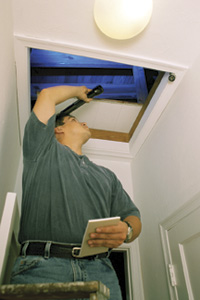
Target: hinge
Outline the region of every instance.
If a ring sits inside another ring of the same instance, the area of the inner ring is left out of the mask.
[[[168,265],[169,269],[169,273],[171,282],[171,284],[173,287],[177,285],[176,280],[175,274],[174,265],[170,264]]]

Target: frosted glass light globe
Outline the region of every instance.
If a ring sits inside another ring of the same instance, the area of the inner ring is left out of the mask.
[[[137,35],[146,27],[150,20],[152,14],[152,10],[153,6],[152,0],[95,0],[94,9],[94,18],[97,25],[102,32],[106,35],[114,39],[122,40],[131,38]]]

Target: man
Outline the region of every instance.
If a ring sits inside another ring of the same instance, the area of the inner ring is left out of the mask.
[[[20,256],[17,260],[14,267],[11,280],[12,283],[31,283],[85,281],[96,280],[102,281],[111,291],[111,300],[121,300],[121,294],[116,275],[108,257],[108,253],[78,259],[72,256],[72,248],[81,244],[82,239],[88,220],[111,217],[120,215],[121,219],[118,225],[97,228],[88,241],[90,247],[104,246],[110,248],[115,248],[121,245],[124,241],[131,242],[138,236],[141,230],[140,213],[127,194],[123,189],[121,184],[113,172],[105,168],[92,163],[82,152],[82,145],[87,142],[91,135],[86,123],[80,123],[72,116],[55,115],[55,106],[69,98],[76,97],[89,103],[92,99],[87,99],[87,94],[90,90],[85,87],[61,86],[41,90],[25,129],[23,145],[24,164],[23,177],[23,188],[22,211],[19,240],[22,245]]]

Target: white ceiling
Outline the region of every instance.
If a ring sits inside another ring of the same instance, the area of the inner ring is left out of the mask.
[[[119,41],[110,39],[102,34],[96,26],[93,17],[93,10],[94,0],[87,1],[77,0],[72,1],[70,0],[34,0],[32,1],[22,0],[13,1],[14,28],[15,34],[31,37],[60,42],[83,46],[96,49],[110,51],[116,54],[126,53],[127,56],[133,56],[146,60],[150,59],[156,62],[164,62],[170,64],[189,66],[198,55],[200,47],[200,41],[195,40],[200,31],[200,4],[198,0],[188,1],[190,0],[153,0],[153,14],[149,24],[143,33],[132,39],[125,41]],[[195,47],[191,46],[195,43]]]
[[[175,72],[177,76],[175,83],[169,84],[165,79],[165,85],[163,85],[163,90],[158,92],[160,105],[156,98],[147,113],[154,113],[156,116],[146,132],[150,131],[175,90],[182,79],[185,71],[194,61],[200,51],[200,39],[198,38],[200,30],[200,2],[197,0],[190,1],[186,0],[179,1],[169,0],[153,0],[154,5],[152,18],[147,28],[141,34],[136,37],[126,41],[119,41],[108,38],[101,33],[96,26],[93,17],[93,8],[94,0],[87,1],[77,0],[34,0],[30,1],[24,0],[13,1],[14,30],[16,47],[16,58],[18,73],[18,84],[20,112],[20,117],[24,118],[24,111],[27,111],[25,102],[29,91],[26,85],[25,74],[28,74],[25,56],[25,47],[32,47],[58,51],[87,56],[151,68],[168,72]],[[89,126],[110,130],[126,132],[132,124],[137,108],[133,105],[128,104],[124,105],[120,104],[102,103],[99,101],[95,101],[80,108],[75,113],[80,120],[87,121]],[[158,105],[161,111],[158,114]],[[148,116],[145,117],[145,121],[148,121]],[[19,40],[21,44],[19,48],[18,45]],[[141,125],[144,127],[144,120]]]

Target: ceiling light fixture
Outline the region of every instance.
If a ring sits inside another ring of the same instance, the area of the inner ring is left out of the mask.
[[[129,39],[139,34],[146,27],[150,20],[152,14],[152,10],[153,6],[152,0],[95,0],[94,9],[94,18],[96,23],[99,28],[103,33],[111,38],[120,40]]]

